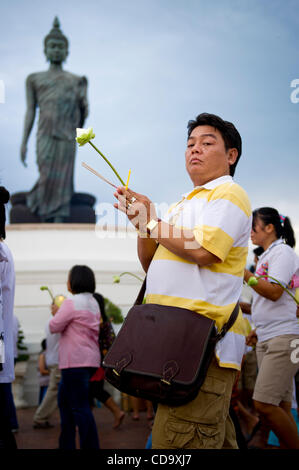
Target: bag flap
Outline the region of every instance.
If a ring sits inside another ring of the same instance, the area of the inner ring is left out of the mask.
[[[203,354],[206,349],[209,338],[215,334],[215,322],[195,312],[182,308],[150,304],[134,305],[128,313],[120,331],[104,360],[104,367],[115,369],[120,374],[122,370],[159,377],[167,381],[174,379],[176,383],[188,384],[193,382],[196,377],[203,358]],[[119,364],[127,364],[121,369]],[[130,356],[130,361],[125,359]]]

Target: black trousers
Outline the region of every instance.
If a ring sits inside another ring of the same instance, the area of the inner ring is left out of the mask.
[[[5,392],[5,384],[0,383],[0,449],[17,449],[17,446],[16,442],[15,437],[11,430],[11,426],[9,410],[9,405],[7,402],[7,396]]]

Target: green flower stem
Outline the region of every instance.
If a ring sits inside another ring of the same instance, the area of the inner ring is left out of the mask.
[[[143,279],[136,275],[130,272],[124,272],[120,274],[119,277],[120,277],[126,274],[129,275],[130,275],[134,277],[140,281],[141,282],[143,282]]]
[[[44,291],[45,290],[47,290],[48,291],[50,296],[52,300],[53,303],[54,301],[54,297],[51,291],[48,287],[44,286],[40,288],[40,289]]]
[[[280,281],[279,281],[275,278],[271,276],[267,275],[261,275],[255,278],[257,279],[257,280],[261,278],[269,278],[273,280],[280,285],[283,289],[283,290],[287,292],[296,303],[298,306],[299,302],[295,297],[287,288],[282,285]]]
[[[90,141],[89,142],[89,143],[102,157],[108,164],[111,168],[115,174],[122,184],[124,187],[125,185],[125,184],[123,180],[121,178],[113,166],[109,161],[97,147]]]

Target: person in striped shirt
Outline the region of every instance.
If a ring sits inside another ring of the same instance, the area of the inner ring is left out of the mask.
[[[163,221],[157,218],[154,205],[147,197],[124,187],[117,188],[115,196],[118,200],[115,207],[125,213],[138,230],[138,255],[143,268],[147,273],[146,302],[187,308],[215,320],[218,330],[227,321],[241,295],[251,227],[251,206],[245,190],[233,181],[233,176],[242,151],[242,139],[234,125],[213,114],[204,113],[188,123],[188,136],[185,162],[193,187],[171,206]],[[229,408],[232,388],[244,354],[246,326],[240,309],[236,322],[216,347],[215,357],[210,366],[204,382],[196,398],[185,405],[174,407],[158,404],[152,435],[153,448],[169,449],[188,448],[237,448],[234,426],[229,415]]]

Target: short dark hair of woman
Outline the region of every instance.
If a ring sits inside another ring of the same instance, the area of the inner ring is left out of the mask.
[[[0,239],[5,239],[6,237],[5,225],[6,221],[6,217],[5,208],[4,204],[8,203],[10,196],[9,192],[7,191],[5,187],[1,186],[0,189]]]
[[[201,126],[207,125],[213,127],[219,131],[224,141],[226,153],[230,148],[236,148],[238,152],[238,156],[234,164],[230,165],[230,175],[234,176],[235,171],[236,167],[241,155],[242,151],[242,140],[240,135],[238,131],[232,123],[228,121],[224,121],[223,119],[216,115],[207,113],[202,113],[197,116],[195,120],[190,120],[187,125],[188,131],[188,139],[192,132],[196,127]]]
[[[71,268],[69,275],[69,282],[72,294],[76,294],[88,292],[93,294],[95,291],[96,284],[94,272],[87,266],[83,265],[76,265]]]
[[[258,218],[262,221],[264,225],[273,224],[277,238],[281,238],[285,240],[286,244],[293,248],[296,243],[294,232],[289,218],[280,214],[275,208],[267,207],[262,207],[253,211],[253,216],[252,225],[254,230],[257,218]]]

